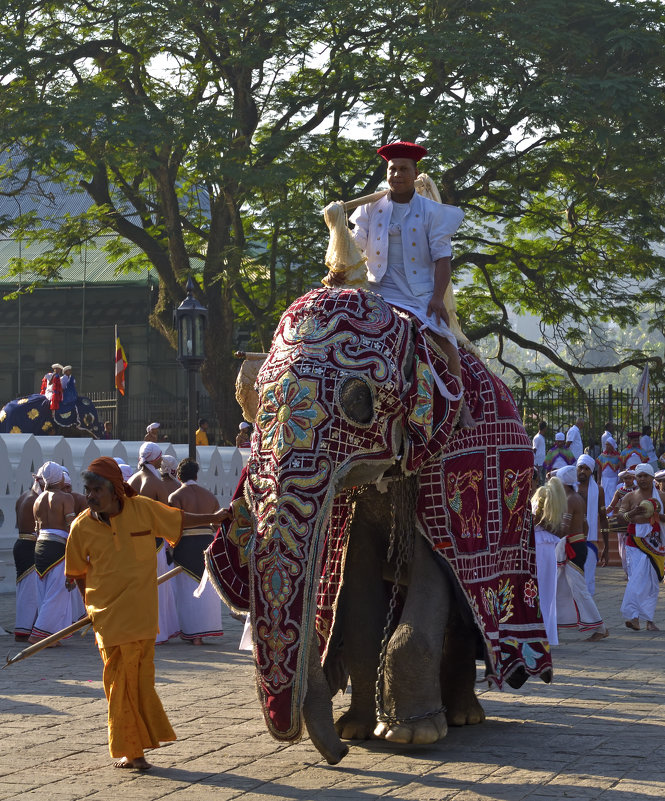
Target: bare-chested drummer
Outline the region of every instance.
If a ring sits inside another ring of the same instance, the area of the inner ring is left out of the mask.
[[[26,641],[30,635],[39,610],[39,578],[35,569],[35,549],[37,537],[33,508],[35,501],[44,489],[41,469],[33,477],[33,485],[18,498],[15,507],[18,537],[13,548],[13,554],[17,576],[16,593],[16,613],[14,635],[16,643]]]
[[[72,495],[64,491],[64,475],[62,467],[57,463],[49,461],[42,466],[41,473],[44,483],[44,490],[33,503],[33,511],[36,530],[38,534],[35,550],[35,568],[39,578],[39,610],[28,641],[37,642],[66,627],[72,623],[72,598],[65,584],[64,567],[65,548],[70,526],[75,517],[75,505]]]
[[[663,579],[663,558],[665,554],[664,534],[665,512],[665,494],[654,486],[654,469],[649,463],[640,463],[634,469],[637,488],[625,495],[621,503],[619,514],[627,523],[627,534],[625,554],[628,579],[621,607],[621,611],[627,627],[634,630],[640,630],[640,619],[645,620],[647,630],[658,631],[654,618],[659,592],[659,584]]]
[[[174,578],[176,601],[182,638],[196,645],[203,645],[203,637],[218,637],[223,635],[221,601],[209,581],[198,598],[193,595],[204,573],[204,551],[212,542],[214,534],[209,526],[184,529],[180,540],[174,550],[174,562],[183,568],[183,572]],[[214,494],[197,483],[199,467],[195,460],[185,459],[178,464],[178,477],[183,485],[169,496],[169,504],[188,512],[208,514],[219,508],[219,504]]]
[[[169,488],[165,483],[159,469],[162,461],[162,450],[156,443],[146,441],[141,446],[139,451],[138,470],[126,481],[139,495],[168,504]],[[178,635],[179,629],[173,582],[165,582],[158,586],[159,611],[158,632],[155,644],[161,644]],[[157,575],[165,574],[170,568],[170,553],[164,540],[160,537],[156,537],[157,559]]]
[[[578,628],[581,632],[594,631],[586,640],[593,642],[601,640],[609,636],[609,632],[602,619],[585,581],[584,570],[587,554],[587,527],[585,519],[586,503],[576,490],[578,476],[576,465],[568,465],[557,470],[556,476],[563,483],[567,499],[567,510],[563,517],[563,525],[564,543],[557,547],[557,560],[559,565],[557,576],[557,617],[559,627]]]

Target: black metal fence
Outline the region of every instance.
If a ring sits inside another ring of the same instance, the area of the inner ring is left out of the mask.
[[[539,420],[545,420],[548,425],[547,441],[553,440],[554,433],[559,430],[565,431],[580,416],[587,422],[582,436],[585,445],[599,443],[606,421],[614,421],[616,439],[621,446],[625,445],[625,433],[632,429],[641,430],[643,423],[648,422],[652,428],[652,438],[656,444],[665,439],[665,389],[651,385],[649,413],[644,421],[642,405],[636,396],[635,390],[619,390],[610,385],[606,389],[581,392],[574,388],[550,390],[543,392],[529,392],[525,395],[515,391],[515,397],[528,433],[532,436],[537,432]],[[118,399],[117,393],[94,393],[90,395],[98,410],[101,421],[111,420],[114,438],[130,440],[143,440],[147,423],[159,420],[162,434],[172,442],[187,442],[187,400],[150,396],[142,396]],[[197,397],[197,416],[209,419],[209,438],[212,444],[222,444],[219,438],[220,426],[212,407],[209,396],[199,393]],[[227,412],[228,418],[241,421],[240,408],[235,404]]]
[[[174,443],[184,443],[188,442],[187,429],[187,399],[167,398],[155,395],[149,395],[121,398],[114,392],[108,393],[90,393],[90,397],[96,407],[101,421],[110,421],[112,426],[112,438],[122,439],[130,441],[143,440],[147,425],[152,422],[160,422],[160,437]],[[197,417],[206,417],[209,422],[208,437],[211,444],[233,444],[220,442],[221,428],[213,409],[210,397],[201,393],[197,393]],[[235,404],[227,412],[229,419],[241,421],[241,409]]]
[[[649,407],[646,413],[634,389],[617,389],[610,385],[605,389],[588,391],[583,393],[574,388],[561,389],[542,392],[515,393],[515,397],[528,433],[533,436],[537,431],[539,421],[544,419],[548,426],[548,444],[557,430],[565,431],[579,416],[586,421],[583,437],[584,445],[599,443],[607,421],[614,422],[615,440],[625,447],[627,430],[642,430],[643,424],[650,424],[652,431],[652,440],[658,445],[665,437],[665,391],[657,386],[650,386]]]

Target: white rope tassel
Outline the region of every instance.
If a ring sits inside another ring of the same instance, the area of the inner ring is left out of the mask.
[[[330,237],[325,262],[331,273],[342,278],[342,285],[348,287],[362,288],[367,286],[366,260],[356,245],[348,228],[344,203],[337,201],[328,205],[324,210],[324,218],[330,232]],[[328,282],[327,277],[321,282],[325,285],[332,287],[341,285]]]

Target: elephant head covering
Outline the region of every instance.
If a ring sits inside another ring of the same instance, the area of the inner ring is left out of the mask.
[[[140,468],[147,463],[153,462],[161,456],[162,456],[162,451],[157,444],[150,442],[145,442],[140,446],[139,454],[138,467]]]
[[[635,476],[642,474],[647,474],[652,477],[655,477],[654,469],[650,464],[646,463],[642,463],[635,466],[634,471]]]
[[[562,432],[557,432],[555,435],[555,441],[558,442],[565,442],[565,434]]]
[[[57,485],[62,481],[64,474],[62,466],[52,461],[47,461],[40,469],[41,477],[44,479],[45,489],[51,488]]]
[[[558,479],[565,485],[575,487],[577,483],[577,467],[573,464],[558,469],[555,474]]]
[[[121,499],[125,497],[134,497],[137,493],[132,487],[125,482],[120,467],[114,459],[110,457],[99,457],[89,464],[88,471],[109,481],[113,486],[116,496]]]
[[[592,472],[596,465],[595,459],[587,454],[583,454],[577,459],[576,466],[584,466],[588,467]]]

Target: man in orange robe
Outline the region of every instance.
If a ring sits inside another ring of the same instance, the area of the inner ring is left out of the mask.
[[[221,508],[212,514],[192,514],[139,495],[124,482],[118,464],[108,456],[93,461],[83,475],[88,508],[77,517],[71,527],[66,549],[65,572],[69,582],[76,580],[84,594],[86,608],[90,616],[104,665],[103,682],[108,704],[109,749],[115,766],[145,770],[151,767],[145,759],[144,750],[177,739],[154,687],[154,651],[158,620],[155,531],[174,545],[178,542],[183,528],[221,522],[230,514]]]

